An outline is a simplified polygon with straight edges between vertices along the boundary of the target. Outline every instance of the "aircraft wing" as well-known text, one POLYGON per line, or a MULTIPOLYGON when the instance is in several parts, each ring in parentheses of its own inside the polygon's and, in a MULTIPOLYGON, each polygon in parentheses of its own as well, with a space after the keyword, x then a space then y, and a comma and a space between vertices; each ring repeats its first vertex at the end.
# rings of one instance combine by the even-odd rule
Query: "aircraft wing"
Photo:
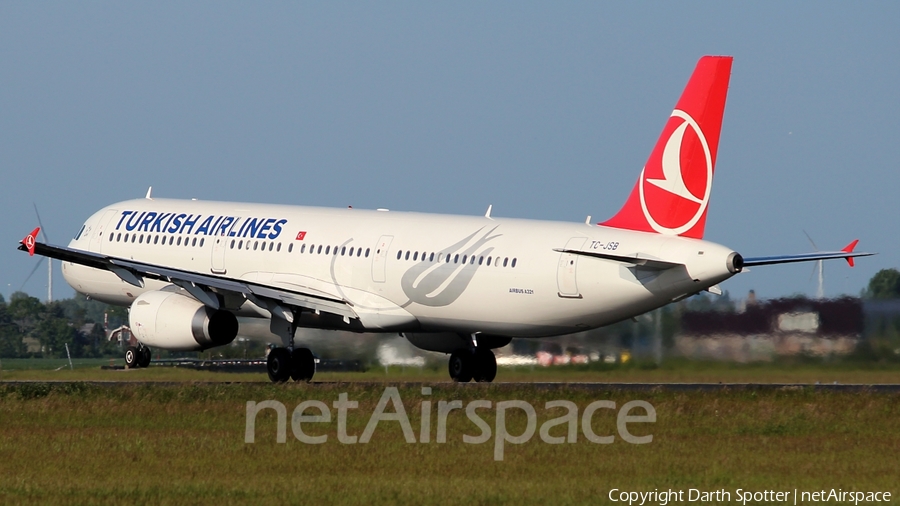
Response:
POLYGON ((853 251, 859 240, 855 240, 839 251, 829 252, 818 252, 802 254, 756 257, 744 258, 743 266, 746 267, 801 262, 844 258, 852 268, 854 265, 854 258, 874 255, 874 253, 858 252, 853 251))
POLYGON ((280 312, 290 321, 293 316, 284 314, 283 306, 299 308, 336 314, 348 318, 359 318, 348 301, 328 296, 311 290, 307 291, 290 290, 276 286, 216 275, 199 273, 99 254, 91 252, 37 242, 36 237, 39 228, 35 230, 20 242, 19 250, 85 266, 112 272, 124 281, 138 287, 144 287, 144 279, 155 279, 175 284, 183 288, 200 301, 215 309, 219 309, 220 305, 215 293, 229 292, 240 295, 273 312, 280 312))

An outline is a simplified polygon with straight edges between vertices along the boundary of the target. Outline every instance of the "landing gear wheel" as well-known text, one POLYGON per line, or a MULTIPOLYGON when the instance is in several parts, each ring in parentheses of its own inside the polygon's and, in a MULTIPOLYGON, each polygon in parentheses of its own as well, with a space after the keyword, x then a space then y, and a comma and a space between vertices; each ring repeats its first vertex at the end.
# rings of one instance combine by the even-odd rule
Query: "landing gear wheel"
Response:
POLYGON ((315 357, 309 349, 305 348, 293 349, 291 356, 291 368, 290 377, 295 381, 302 381, 309 382, 315 374, 315 357))
POLYGON ((473 376, 474 355, 469 350, 459 350, 452 353, 450 358, 448 367, 450 376, 455 382, 465 383, 470 382, 473 376))
POLYGON ((290 377, 291 371, 291 356, 289 351, 285 348, 274 348, 269 353, 267 361, 267 370, 270 380, 275 383, 283 383, 290 377))
POLYGON ((474 356, 475 371, 473 377, 476 382, 492 382, 496 376, 497 370, 497 366, 496 359, 493 352, 489 349, 485 348, 476 348, 474 356))
POLYGON ((129 346, 126 350, 125 355, 125 360, 126 368, 131 369, 139 367, 139 361, 140 353, 137 348, 133 346, 129 346))
POLYGON ((149 347, 143 346, 138 350, 137 366, 143 368, 148 367, 152 359, 152 353, 149 347))

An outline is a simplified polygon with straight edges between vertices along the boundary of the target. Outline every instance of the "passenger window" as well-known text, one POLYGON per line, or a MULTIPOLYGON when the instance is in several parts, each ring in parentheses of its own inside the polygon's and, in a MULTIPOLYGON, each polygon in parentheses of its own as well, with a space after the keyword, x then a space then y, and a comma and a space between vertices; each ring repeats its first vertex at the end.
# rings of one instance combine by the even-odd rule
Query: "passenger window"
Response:
POLYGON ((449 253, 446 257, 445 263, 450 263, 451 259, 451 255, 449 253))
POLYGON ((321 254, 322 252, 323 245, 319 245, 317 250, 317 254, 321 254))
POLYGON ((484 258, 483 256, 480 256, 478 260, 478 264, 481 265, 483 264, 484 258))
POLYGON ((205 239, 201 238, 200 241, 199 245, 201 248, 204 244, 205 239))
POLYGON ((195 238, 193 238, 192 242, 192 246, 195 247, 196 247, 197 243, 197 239, 195 238))
POLYGON ((139 238, 139 244, 142 244, 144 239, 144 235, 142 233, 139 238))
MULTIPOLYGON (((113 241, 114 236, 113 232, 112 234, 111 232, 108 240, 111 242, 113 241)), ((79 234, 80 236, 80 233, 79 234)))
POLYGON ((432 262, 434 261, 434 257, 435 257, 434 253, 432 252, 429 257, 429 261, 432 262))
POLYGON ((281 248, 281 244, 280 241, 277 245, 276 250, 278 252, 280 252, 281 248))
POLYGON ((402 250, 398 250, 397 256, 397 260, 400 260, 402 256, 402 250))
POLYGON ((254 251, 256 251, 258 247, 258 241, 254 241, 253 248, 254 251))
POLYGON ((476 257, 473 255, 470 259, 470 264, 473 265, 475 264, 476 257))
POLYGON ((418 257, 418 252, 414 252, 413 259, 415 261, 417 261, 418 257))
POLYGON ((465 264, 467 260, 467 255, 463 255, 462 259, 462 263, 465 264))
POLYGON ((329 253, 331 248, 330 245, 328 246, 326 246, 325 253, 327 256, 329 253))
POLYGON ((507 258, 509 257, 505 257, 503 263, 503 267, 506 267, 509 259, 507 258))
POLYGON ((242 240, 238 242, 238 249, 242 249, 243 247, 243 242, 242 240))
POLYGON ((458 263, 459 257, 458 253, 456 256, 455 254, 453 261, 454 263, 458 263))
POLYGON ((341 256, 345 256, 346 248, 347 247, 341 247, 341 256))
POLYGON ((367 248, 365 254, 366 259, 368 257, 370 252, 370 248, 367 248))
POLYGON ((235 244, 235 240, 231 240, 230 245, 230 249, 234 249, 235 244))
POLYGON ((116 242, 120 242, 121 241, 121 237, 122 237, 121 233, 118 233, 116 238, 116 242))
POLYGON ((332 251, 334 256, 336 256, 338 255, 338 251, 339 247, 338 246, 334 246, 332 251))
POLYGON ((361 257, 362 253, 362 248, 358 248, 360 249, 357 249, 357 257, 361 257))
POLYGON ((517 259, 515 258, 512 259, 511 267, 514 268, 516 267, 517 259))
POLYGON ((492 265, 491 264, 492 257, 490 255, 487 259, 487 261, 486 265, 488 266, 492 265))
MULTIPOLYGON (((177 246, 180 246, 182 241, 182 239, 179 235, 177 242, 177 246)), ((126 241, 127 239, 127 234, 126 236, 126 241)))
POLYGON ((274 242, 270 242, 268 248, 268 249, 270 252, 272 251, 274 246, 274 242))
POLYGON ((304 244, 302 246, 301 244, 300 254, 305 253, 305 244, 304 244))
POLYGON ((158 244, 159 238, 159 236, 154 236, 154 244, 158 244))
POLYGON ((351 247, 349 251, 349 255, 347 255, 353 257, 354 248, 355 247, 351 247))

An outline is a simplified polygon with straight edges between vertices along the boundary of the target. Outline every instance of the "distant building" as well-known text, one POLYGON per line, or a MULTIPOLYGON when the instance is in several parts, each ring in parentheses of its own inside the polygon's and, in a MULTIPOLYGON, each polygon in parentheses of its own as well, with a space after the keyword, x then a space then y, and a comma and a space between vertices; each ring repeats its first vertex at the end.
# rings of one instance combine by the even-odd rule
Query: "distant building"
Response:
POLYGON ((770 360, 778 356, 803 354, 817 356, 833 354, 846 354, 853 351, 863 336, 865 321, 863 302, 857 298, 846 297, 828 300, 795 298, 748 302, 742 312, 706 312, 690 311, 683 313, 681 320, 681 333, 675 337, 675 349, 680 355, 691 358, 736 361, 740 362, 770 360))
POLYGON ((137 346, 138 342, 131 332, 129 326, 123 325, 108 332, 107 335, 108 341, 114 342, 119 346, 124 348, 130 346, 137 346))

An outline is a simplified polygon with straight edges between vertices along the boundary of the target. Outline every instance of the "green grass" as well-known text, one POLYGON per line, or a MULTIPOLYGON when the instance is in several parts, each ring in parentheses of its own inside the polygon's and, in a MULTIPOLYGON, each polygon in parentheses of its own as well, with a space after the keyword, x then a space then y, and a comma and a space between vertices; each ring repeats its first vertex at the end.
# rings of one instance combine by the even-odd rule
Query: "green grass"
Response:
MULTIPOLYGON (((423 400, 432 400, 432 443, 406 443, 397 422, 381 422, 370 443, 347 445, 336 441, 336 409, 331 423, 309 426, 309 433, 329 435, 325 445, 306 445, 294 438, 288 421, 287 443, 277 443, 275 413, 269 409, 258 415, 255 444, 244 444, 246 402, 276 399, 290 411, 304 400, 321 400, 330 406, 345 391, 360 407, 349 411, 348 433, 361 434, 384 388, 354 383, 318 385, 214 384, 96 386, 79 384, 0 384, 0 503, 96 504, 237 504, 254 503, 425 504, 577 504, 605 502, 610 488, 645 491, 665 488, 814 490, 835 488, 899 492, 896 463, 900 457, 900 396, 893 394, 823 392, 806 389, 701 393, 663 392, 596 392, 583 389, 542 389, 534 386, 434 384, 432 395, 423 397, 420 386, 399 385, 399 391, 417 437, 423 400), (575 444, 549 445, 536 435, 525 445, 506 445, 504 461, 493 461, 493 444, 464 444, 461 436, 480 432, 461 410, 453 411, 448 419, 448 443, 434 443, 437 400, 457 400, 465 404, 476 399, 529 401, 537 410, 539 425, 561 413, 543 409, 547 401, 567 398, 582 409, 594 400, 609 399, 618 404, 641 398, 656 407, 657 423, 634 426, 637 435, 653 434, 653 443, 632 446, 618 438, 610 445, 589 443, 580 432, 575 444)), ((597 434, 616 434, 614 412, 600 409, 592 425, 597 434)), ((511 410, 507 423, 514 435, 524 430, 525 416, 511 410)), ((493 429, 495 410, 478 410, 493 429)), ((566 427, 557 427, 551 435, 563 435, 566 427)))

